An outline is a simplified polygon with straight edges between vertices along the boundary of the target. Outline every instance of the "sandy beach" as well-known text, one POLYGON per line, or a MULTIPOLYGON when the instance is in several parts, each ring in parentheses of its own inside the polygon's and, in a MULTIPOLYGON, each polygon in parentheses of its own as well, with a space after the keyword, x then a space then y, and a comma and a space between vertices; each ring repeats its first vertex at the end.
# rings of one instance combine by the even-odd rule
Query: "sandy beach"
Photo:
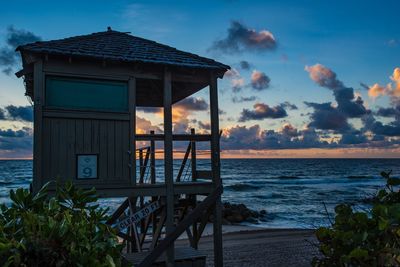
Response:
MULTIPOLYGON (((224 266, 234 267, 247 266, 277 266, 281 267, 286 266, 309 266, 313 257, 318 254, 318 249, 310 243, 316 242, 313 230, 291 229, 268 229, 250 226, 239 226, 229 225, 223 227, 224 266)), ((199 250, 207 254, 207 266, 213 266, 213 240, 211 234, 211 224, 206 229, 205 236, 200 240, 199 250)), ((176 241, 176 247, 184 246, 188 246, 188 241, 184 238, 176 241)))

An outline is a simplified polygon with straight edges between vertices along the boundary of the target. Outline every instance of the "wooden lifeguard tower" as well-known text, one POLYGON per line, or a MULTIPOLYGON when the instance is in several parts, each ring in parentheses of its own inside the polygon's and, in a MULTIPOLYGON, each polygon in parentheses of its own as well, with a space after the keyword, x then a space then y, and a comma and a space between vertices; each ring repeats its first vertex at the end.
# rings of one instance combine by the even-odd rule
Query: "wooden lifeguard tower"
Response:
POLYGON ((127 197, 115 212, 109 222, 120 230, 119 234, 127 244, 127 259, 141 266, 149 266, 165 260, 161 265, 195 264, 197 245, 210 215, 213 215, 214 257, 216 266, 222 266, 221 196, 220 159, 217 79, 222 77, 230 67, 221 63, 109 28, 107 31, 57 40, 32 43, 17 48, 22 57, 23 69, 15 74, 24 78, 26 93, 34 102, 34 157, 33 190, 37 191, 44 183, 54 180, 61 182, 72 180, 75 184, 85 188, 95 187, 101 197, 127 197), (172 105, 208 86, 209 86, 211 134, 173 134, 172 105), (161 133, 136 134, 136 107, 163 107, 164 129, 161 133), (208 142, 210 146, 211 167, 206 170, 199 170, 196 166, 196 146, 197 142, 208 142), (174 173, 174 144, 178 141, 185 141, 189 144, 176 177, 174 173), (157 177, 155 164, 156 142, 163 144, 163 178, 157 177), (191 252, 183 252, 174 248, 174 241, 185 231, 190 242, 191 252), (190 179, 182 179, 182 173, 190 162, 190 179), (148 147, 135 147, 140 140, 150 143, 148 147), (182 254, 194 254, 190 257, 182 254), (150 178, 146 179, 146 172, 150 178))

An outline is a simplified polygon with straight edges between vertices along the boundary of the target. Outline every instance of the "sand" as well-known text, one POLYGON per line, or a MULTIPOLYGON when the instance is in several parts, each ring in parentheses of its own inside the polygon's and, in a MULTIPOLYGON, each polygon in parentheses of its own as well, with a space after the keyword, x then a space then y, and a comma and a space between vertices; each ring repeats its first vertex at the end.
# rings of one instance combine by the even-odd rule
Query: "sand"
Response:
MULTIPOLYGON (((318 248, 311 244, 316 242, 313 230, 289 229, 266 229, 257 227, 243 226, 223 226, 224 262, 224 266, 240 267, 245 266, 277 266, 281 267, 288 266, 310 266, 311 261, 314 256, 318 255, 318 248)), ((199 249, 207 254, 207 266, 213 266, 213 240, 211 235, 212 231, 210 224, 206 229, 203 237, 200 242, 199 249)), ((184 237, 176 242, 176 246, 188 246, 188 241, 184 237)))

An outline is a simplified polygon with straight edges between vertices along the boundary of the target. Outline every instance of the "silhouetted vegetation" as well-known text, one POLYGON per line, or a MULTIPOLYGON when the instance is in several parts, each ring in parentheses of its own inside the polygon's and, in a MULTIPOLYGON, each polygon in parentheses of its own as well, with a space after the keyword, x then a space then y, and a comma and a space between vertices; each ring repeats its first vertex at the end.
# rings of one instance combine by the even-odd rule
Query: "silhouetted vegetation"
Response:
POLYGON ((370 211, 364 212, 354 211, 350 205, 342 204, 336 206, 335 210, 336 216, 331 228, 322 227, 317 230, 316 235, 320 243, 319 248, 323 256, 322 258, 314 258, 313 263, 314 266, 400 266, 400 192, 396 186, 400 185, 400 179, 390 177, 391 172, 381 172, 382 177, 386 179, 386 187, 378 192, 376 196, 372 200, 372 206, 370 211))
POLYGON ((48 185, 44 186, 35 196, 26 189, 10 190, 10 197, 13 203, 8 207, 3 203, 0 207, 0 266, 121 266, 120 255, 122 248, 113 229, 105 223, 107 219, 107 210, 95 205, 97 198, 95 190, 84 190, 76 188, 72 183, 68 183, 63 187, 58 187, 53 197, 48 195, 48 185))

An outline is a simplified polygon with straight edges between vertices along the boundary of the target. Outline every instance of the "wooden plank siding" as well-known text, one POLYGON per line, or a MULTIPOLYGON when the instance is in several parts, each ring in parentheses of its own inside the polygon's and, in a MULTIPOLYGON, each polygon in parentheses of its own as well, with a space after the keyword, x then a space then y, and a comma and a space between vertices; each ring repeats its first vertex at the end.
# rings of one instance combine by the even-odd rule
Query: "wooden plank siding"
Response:
POLYGON ((107 120, 85 119, 53 118, 43 117, 42 141, 43 147, 43 177, 42 184, 52 180, 59 180, 62 182, 72 179, 75 183, 85 185, 102 185, 106 186, 112 184, 131 186, 129 164, 129 156, 127 152, 130 148, 129 135, 129 121, 117 121, 107 120), (98 180, 76 180, 76 154, 98 154, 98 180))

